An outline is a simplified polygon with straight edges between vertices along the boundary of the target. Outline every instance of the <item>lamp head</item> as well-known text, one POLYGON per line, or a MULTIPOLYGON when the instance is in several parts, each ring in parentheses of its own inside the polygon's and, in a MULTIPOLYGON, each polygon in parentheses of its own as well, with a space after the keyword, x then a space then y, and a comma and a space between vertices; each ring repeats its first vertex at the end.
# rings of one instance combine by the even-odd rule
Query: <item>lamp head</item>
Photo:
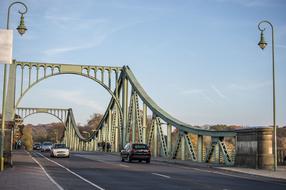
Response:
POLYGON ((17 29, 20 35, 23 35, 26 31, 27 29, 24 22, 24 17, 22 13, 21 16, 19 27, 18 25, 17 29))
POLYGON ((263 31, 261 31, 260 40, 258 44, 261 49, 263 50, 267 45, 266 41, 264 39, 263 31))

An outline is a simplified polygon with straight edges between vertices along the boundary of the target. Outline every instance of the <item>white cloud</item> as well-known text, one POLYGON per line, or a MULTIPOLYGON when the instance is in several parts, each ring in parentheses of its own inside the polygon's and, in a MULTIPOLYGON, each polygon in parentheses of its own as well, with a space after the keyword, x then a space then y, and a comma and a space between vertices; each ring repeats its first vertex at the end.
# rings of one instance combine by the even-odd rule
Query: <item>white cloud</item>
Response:
POLYGON ((277 44, 276 47, 286 49, 286 45, 283 45, 277 44))
POLYGON ((205 92, 205 90, 201 89, 191 89, 187 90, 184 90, 180 92, 180 94, 185 95, 195 95, 199 97, 202 97, 206 100, 211 103, 214 103, 214 100, 209 97, 205 92))
POLYGON ((89 99, 80 92, 78 91, 69 91, 65 90, 53 89, 53 93, 51 94, 49 94, 49 96, 55 99, 60 99, 58 100, 70 102, 77 105, 78 106, 82 106, 87 107, 92 109, 96 112, 100 113, 105 111, 102 105, 99 105, 96 101, 92 100, 89 99))
POLYGON ((222 3, 231 3, 236 4, 247 7, 264 7, 276 5, 277 3, 276 4, 271 0, 217 0, 217 2, 222 3))
POLYGON ((272 84, 270 81, 264 81, 266 82, 255 83, 239 84, 230 84, 229 88, 233 89, 234 90, 248 91, 255 90, 269 86, 272 84))
POLYGON ((202 89, 187 89, 189 90, 185 90, 181 91, 181 94, 185 95, 200 94, 204 92, 204 90, 202 89))
POLYGON ((211 87, 217 94, 217 95, 223 99, 227 99, 227 97, 223 94, 221 90, 218 89, 215 85, 211 85, 211 87))
POLYGON ((48 56, 52 56, 56 55, 70 52, 75 51, 86 49, 94 48, 100 46, 104 41, 106 37, 106 35, 101 35, 103 36, 96 36, 98 37, 94 40, 91 40, 91 42, 81 45, 71 45, 63 47, 60 47, 48 49, 42 52, 44 55, 48 56))
POLYGON ((78 46, 72 46, 64 47, 54 48, 48 49, 42 52, 46 55, 49 56, 65 53, 78 50, 86 49, 91 48, 97 45, 88 44, 84 44, 86 45, 78 46))

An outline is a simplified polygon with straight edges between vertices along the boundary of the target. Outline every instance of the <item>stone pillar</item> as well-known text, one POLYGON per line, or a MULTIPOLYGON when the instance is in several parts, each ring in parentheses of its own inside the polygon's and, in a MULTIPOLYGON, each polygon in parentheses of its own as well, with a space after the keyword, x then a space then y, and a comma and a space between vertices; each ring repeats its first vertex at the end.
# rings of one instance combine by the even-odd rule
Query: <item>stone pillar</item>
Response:
POLYGON ((272 148, 273 146, 272 141, 273 143, 273 138, 272 140, 273 135, 272 133, 273 129, 271 128, 267 128, 269 129, 263 128, 265 129, 257 129, 257 133, 258 149, 258 168, 267 169, 273 169, 274 154, 274 150, 272 148))
POLYGON ((274 161, 273 152, 273 148, 272 150, 273 144, 272 145, 273 140, 272 137, 273 129, 271 128, 246 128, 248 129, 244 129, 236 130, 237 134, 236 155, 235 161, 235 165, 241 167, 246 167, 264 169, 273 169, 273 159, 274 161))

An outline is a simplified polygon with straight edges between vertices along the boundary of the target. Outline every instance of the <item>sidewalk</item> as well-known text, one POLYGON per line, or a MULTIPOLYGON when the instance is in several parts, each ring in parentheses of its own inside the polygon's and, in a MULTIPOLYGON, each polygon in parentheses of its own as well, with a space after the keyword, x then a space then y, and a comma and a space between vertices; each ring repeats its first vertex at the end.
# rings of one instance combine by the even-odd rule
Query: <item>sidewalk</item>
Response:
POLYGON ((7 190, 5 189, 22 190, 37 189, 46 190, 57 189, 57 188, 48 178, 44 172, 39 166, 32 158, 29 153, 24 150, 17 150, 12 152, 13 165, 15 165, 11 168, 7 168, 2 172, 0 172, 0 189, 7 190))
POLYGON ((206 163, 199 163, 193 162, 189 160, 184 160, 186 161, 180 160, 176 160, 161 158, 152 158, 153 161, 162 162, 167 163, 174 164, 191 167, 202 168, 212 168, 222 170, 235 172, 248 174, 253 175, 261 176, 266 177, 273 178, 281 180, 281 179, 286 181, 286 166, 278 166, 277 171, 275 172, 271 170, 255 169, 248 168, 230 167, 226 167, 214 165, 206 163))
POLYGON ((277 171, 268 170, 258 169, 245 168, 231 167, 217 167, 218 169, 231 171, 236 172, 245 173, 253 175, 257 175, 260 176, 273 178, 285 180, 286 182, 286 167, 285 165, 283 166, 278 166, 277 171))

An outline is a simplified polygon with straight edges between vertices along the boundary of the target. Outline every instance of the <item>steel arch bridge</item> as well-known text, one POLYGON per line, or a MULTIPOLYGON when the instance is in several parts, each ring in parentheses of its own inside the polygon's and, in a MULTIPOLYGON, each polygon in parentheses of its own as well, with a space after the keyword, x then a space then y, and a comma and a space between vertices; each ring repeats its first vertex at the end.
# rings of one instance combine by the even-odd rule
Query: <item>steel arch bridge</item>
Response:
POLYGON ((15 113, 26 112, 36 113, 38 110, 55 116, 61 118, 58 113, 64 113, 65 135, 63 141, 67 143, 73 150, 96 150, 97 142, 109 142, 112 146, 112 151, 118 152, 128 142, 140 142, 147 143, 152 149, 152 154, 154 157, 161 156, 168 158, 178 159, 190 159, 197 162, 220 162, 229 165, 233 165, 235 153, 233 149, 229 150, 224 138, 231 138, 235 139, 236 135, 235 131, 215 131, 199 128, 185 123, 173 117, 157 105, 148 95, 138 81, 128 66, 118 67, 87 65, 76 65, 47 63, 27 62, 22 62, 14 60, 10 66, 7 97, 5 113, 8 121, 15 121, 15 113), (84 138, 80 133, 76 125, 72 109, 27 108, 20 108, 18 107, 22 99, 29 90, 42 81, 48 78, 64 74, 72 74, 82 76, 91 79, 103 87, 112 96, 102 119, 97 129, 91 133, 88 138, 84 138), (176 138, 176 144, 172 147, 172 128, 176 128, 179 132, 176 138), (152 122, 151 127, 147 129, 147 109, 152 114, 152 122), (166 139, 162 129, 166 127, 167 135, 166 139), (208 144, 203 140, 210 137, 211 139, 208 144))

